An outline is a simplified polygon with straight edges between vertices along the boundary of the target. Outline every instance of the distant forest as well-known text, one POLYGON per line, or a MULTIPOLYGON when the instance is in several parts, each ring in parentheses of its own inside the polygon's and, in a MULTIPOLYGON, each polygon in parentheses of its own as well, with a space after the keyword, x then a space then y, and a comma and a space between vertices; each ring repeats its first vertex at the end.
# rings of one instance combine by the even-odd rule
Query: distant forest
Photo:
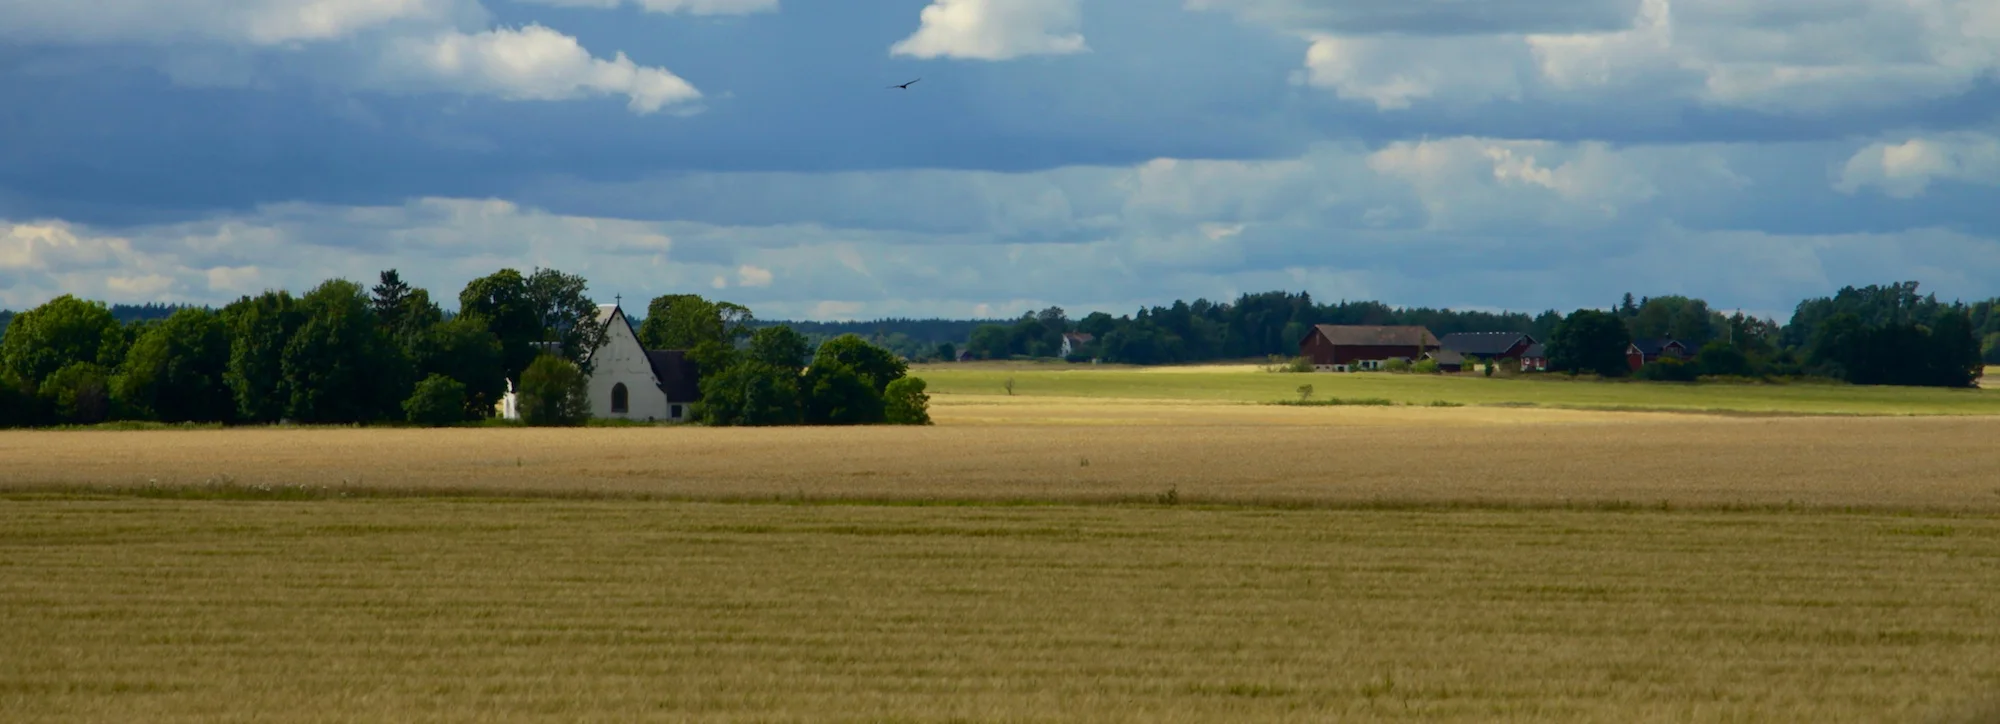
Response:
MULTIPOLYGON (((113 318, 123 324, 164 320, 177 311, 187 308, 197 308, 197 305, 166 304, 147 303, 138 305, 126 304, 113 304, 108 307, 113 318)), ((10 310, 0 310, 0 336, 4 336, 4 331, 11 322, 16 313, 10 310)))
MULTIPOLYGON (((1298 342, 1315 324, 1420 325, 1440 336, 1456 332, 1521 332, 1549 342, 1566 315, 1553 309, 1538 313, 1466 311, 1420 307, 1394 307, 1377 301, 1316 302, 1309 293, 1276 291, 1243 295, 1228 303, 1201 299, 1139 309, 1135 314, 1114 317, 1100 311, 1073 320, 1058 306, 1010 319, 891 318, 866 321, 810 321, 752 320, 751 327, 786 325, 804 335, 813 345, 851 333, 915 361, 955 357, 960 350, 982 359, 1057 357, 1063 333, 1087 333, 1094 339, 1075 351, 1074 358, 1136 364, 1182 363, 1296 354, 1298 342)), ((1984 362, 2000 365, 2000 298, 1968 304, 1942 301, 1919 293, 1918 282, 1843 288, 1833 296, 1800 301, 1788 322, 1723 315, 1703 300, 1681 296, 1638 297, 1628 294, 1606 309, 1624 321, 1633 339, 1673 337, 1695 350, 1713 339, 1746 336, 1763 342, 1767 356, 1808 353, 1816 333, 1829 320, 1844 313, 1866 328, 1930 324, 1941 312, 1963 312, 1973 328, 1984 362)), ((113 317, 125 324, 162 320, 188 305, 114 304, 109 306, 113 317)), ((0 311, 0 335, 15 314, 0 311)), ((635 326, 644 321, 633 313, 635 326)))
POLYGON ((927 359, 935 356, 940 345, 963 346, 975 329, 983 325, 1010 324, 1013 320, 1001 319, 969 320, 889 318, 872 321, 806 321, 756 320, 751 323, 753 327, 787 326, 802 334, 814 345, 847 334, 853 334, 893 351, 909 359, 927 359))

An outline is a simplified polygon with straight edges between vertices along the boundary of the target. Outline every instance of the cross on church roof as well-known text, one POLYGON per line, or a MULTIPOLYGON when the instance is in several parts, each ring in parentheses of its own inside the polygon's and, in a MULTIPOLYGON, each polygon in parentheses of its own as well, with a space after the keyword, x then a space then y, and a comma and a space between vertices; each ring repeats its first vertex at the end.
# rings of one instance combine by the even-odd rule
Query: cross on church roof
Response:
POLYGON ((614 306, 622 307, 622 295, 614 295, 614 306))

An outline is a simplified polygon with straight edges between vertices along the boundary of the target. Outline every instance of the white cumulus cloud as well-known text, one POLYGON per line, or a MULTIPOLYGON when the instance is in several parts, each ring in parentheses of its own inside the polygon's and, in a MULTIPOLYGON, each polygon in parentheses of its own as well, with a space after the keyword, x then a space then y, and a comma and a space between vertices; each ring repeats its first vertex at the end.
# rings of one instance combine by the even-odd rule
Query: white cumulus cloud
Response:
POLYGON ((738 267, 737 272, 738 285, 744 287, 768 287, 772 283, 774 276, 770 270, 746 264, 738 267))
POLYGON ((610 61, 593 57, 576 39, 538 24, 516 29, 499 29, 473 34, 447 32, 427 37, 399 39, 383 57, 383 81, 391 86, 406 82, 441 85, 465 92, 488 94, 508 100, 558 100, 605 94, 625 95, 633 112, 652 113, 667 105, 696 100, 702 95, 691 84, 663 68, 638 66, 621 52, 610 61))
POLYGON ((1380 110, 1406 109, 1416 100, 1438 97, 1462 100, 1516 99, 1520 95, 1520 84, 1502 42, 1476 37, 1447 40, 1340 36, 1314 33, 1306 56, 1305 81, 1312 86, 1330 88, 1342 99, 1371 101, 1380 110), (1423 45, 1423 52, 1410 52, 1412 42, 1423 45))
POLYGON ((9 0, 0 3, 0 37, 41 42, 96 43, 112 42, 169 43, 200 39, 266 45, 337 39, 382 26, 399 23, 446 24, 483 17, 485 11, 473 0, 9 0))
POLYGON ((1893 198, 1908 199, 1923 195, 1933 180, 1947 180, 2000 185, 2000 138, 1966 133, 1926 137, 1913 137, 1898 143, 1880 142, 1872 144, 1855 153, 1844 165, 1834 187, 1842 193, 1853 194, 1864 188, 1873 187, 1893 198))
MULTIPOLYGON (((476 0, 11 0, 0 0, 0 39, 87 46, 124 46, 150 49, 159 69, 177 82, 190 85, 267 89, 300 79, 355 90, 445 92, 522 101, 554 101, 605 95, 626 96, 630 110, 644 115, 701 98, 701 92, 666 68, 639 65, 620 51, 609 58, 596 57, 574 37, 537 23, 518 28, 490 28, 487 10, 476 0)), ((686 0, 690 12, 761 6, 752 0, 686 0)), ((666 0, 644 0, 664 9, 666 0)))
POLYGON ((1628 3, 1552 4, 1548 17, 1471 22, 1459 2, 1360 11, 1358 2, 1309 3, 1304 0, 1189 0, 1190 9, 1233 9, 1242 17, 1311 41, 1303 71, 1308 81, 1346 98, 1372 101, 1380 109, 1397 109, 1428 101, 1486 101, 1527 97, 1558 97, 1617 101, 1665 99, 1778 113, 1828 113, 1845 109, 1880 108, 1963 93, 2000 70, 2000 3, 1984 0, 1644 0, 1628 3), (1628 14, 1622 27, 1601 27, 1605 9, 1623 6, 1628 14), (1563 12, 1579 27, 1564 31, 1563 12))
POLYGON ((892 54, 928 59, 941 57, 983 60, 1005 60, 1027 55, 1059 55, 1086 52, 1088 48, 1079 30, 1080 21, 1076 0, 936 0, 920 12, 920 27, 915 33, 891 47, 892 54))

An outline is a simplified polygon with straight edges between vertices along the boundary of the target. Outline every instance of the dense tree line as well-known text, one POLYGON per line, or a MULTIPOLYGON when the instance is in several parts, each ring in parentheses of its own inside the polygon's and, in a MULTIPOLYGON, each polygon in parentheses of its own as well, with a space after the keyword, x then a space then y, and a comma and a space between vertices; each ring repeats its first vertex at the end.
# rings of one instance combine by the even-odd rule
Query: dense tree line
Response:
POLYGON ((1687 382, 1705 375, 1766 377, 1812 375, 1864 384, 1969 387, 1976 383, 1985 364, 1995 362, 2000 323, 1991 300, 1972 305, 1939 302, 1934 295, 1918 296, 1916 281, 1881 286, 1845 287, 1833 296, 1802 301, 1786 326, 1737 314, 1726 317, 1709 309, 1705 301, 1683 297, 1661 297, 1634 301, 1629 295, 1610 311, 1578 310, 1565 318, 1550 341, 1551 366, 1559 370, 1621 377, 1631 369, 1620 351, 1636 339, 1672 338, 1681 342, 1694 354, 1681 358, 1665 358, 1644 365, 1637 373, 1642 378, 1687 382))
POLYGON ((978 359, 1055 356, 1060 351, 1062 333, 1081 332, 1093 338, 1071 356, 1134 364, 1154 364, 1265 357, 1296 354, 1299 342, 1316 324, 1423 325, 1437 334, 1478 331, 1521 331, 1547 336, 1562 316, 1552 311, 1536 315, 1422 308, 1396 308, 1374 301, 1344 301, 1328 304, 1316 304, 1308 293, 1273 292, 1243 295, 1233 302, 1214 302, 1205 299, 1140 309, 1133 315, 1117 317, 1098 311, 1073 322, 1060 307, 1052 307, 1005 324, 986 324, 975 328, 966 340, 965 349, 978 359))
MULTIPOLYGON (((588 418, 589 355, 603 340, 596 305, 588 298, 585 279, 552 269, 504 270, 470 281, 459 294, 457 314, 446 314, 425 289, 412 287, 389 269, 371 289, 343 279, 330 280, 298 297, 282 290, 244 297, 220 309, 179 307, 160 318, 153 307, 122 321, 112 307, 66 295, 11 317, 0 341, 0 426, 89 424, 111 420, 248 424, 463 423, 491 417, 513 380, 523 418, 531 424, 580 424, 588 418)), ((747 307, 690 295, 669 295, 653 300, 638 331, 648 349, 686 349, 702 371, 701 390, 715 396, 695 409, 715 424, 808 424, 928 423, 922 380, 907 377, 907 366, 897 355, 849 334, 816 346, 784 325, 755 329, 747 307)))
POLYGON ((1750 376, 1824 376, 1865 384, 1969 385, 1984 363, 2000 363, 2000 299, 1966 305, 1917 296, 1915 282, 1843 289, 1832 297, 1802 301, 1789 324, 1713 310, 1704 300, 1674 295, 1636 299, 1629 293, 1607 310, 1578 310, 1568 315, 1552 310, 1534 314, 1395 307, 1370 301, 1317 304, 1305 293, 1272 292, 1243 295, 1233 302, 1181 301, 1116 318, 1099 311, 1073 321, 1057 306, 1009 322, 978 325, 965 340, 965 350, 982 359, 1057 356, 1065 333, 1087 333, 1092 340, 1073 350, 1071 358, 1135 364, 1177 363, 1293 355, 1313 325, 1419 325, 1440 336, 1457 332, 1522 332, 1550 345, 1551 362, 1561 370, 1619 376, 1632 373, 1624 354, 1632 341, 1668 338, 1681 342, 1689 352, 1684 359, 1665 359, 1639 370, 1642 377, 1667 380, 1693 379, 1703 375, 1750 376))
POLYGON ((840 336, 853 335, 912 360, 938 359, 937 350, 942 345, 951 345, 954 353, 958 344, 969 338, 974 329, 984 324, 1005 323, 1005 320, 975 320, 886 318, 872 321, 791 321, 758 322, 759 326, 786 325, 801 333, 815 346, 840 336))
POLYGON ((637 330, 643 346, 655 349, 685 349, 703 372, 699 384, 703 400, 696 406, 696 417, 710 424, 723 426, 889 424, 929 424, 924 380, 909 377, 906 358, 850 332, 819 343, 786 324, 759 324, 746 308, 729 302, 708 300, 696 295, 668 295, 653 299, 637 330))
POLYGON ((142 307, 131 321, 121 322, 112 307, 66 295, 14 316, 0 340, 0 418, 0 424, 87 424, 111 419, 174 422, 267 423, 282 421, 335 424, 414 420, 430 423, 474 420, 491 415, 509 379, 517 380, 538 354, 549 353, 581 363, 596 315, 581 278, 548 268, 526 275, 507 269, 470 282, 460 296, 460 313, 447 317, 425 290, 409 287, 395 270, 384 271, 372 291, 349 280, 331 279, 300 296, 278 290, 241 298, 221 308, 181 307, 156 320, 142 307))

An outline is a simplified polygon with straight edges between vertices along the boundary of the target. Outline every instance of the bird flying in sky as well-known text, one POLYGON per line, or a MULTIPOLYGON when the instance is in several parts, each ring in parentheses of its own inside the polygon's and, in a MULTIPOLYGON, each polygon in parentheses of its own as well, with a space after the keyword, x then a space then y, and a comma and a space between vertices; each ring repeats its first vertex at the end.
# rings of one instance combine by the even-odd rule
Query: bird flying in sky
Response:
POLYGON ((898 85, 894 85, 888 86, 888 88, 899 89, 908 89, 909 86, 921 80, 920 78, 898 85))

